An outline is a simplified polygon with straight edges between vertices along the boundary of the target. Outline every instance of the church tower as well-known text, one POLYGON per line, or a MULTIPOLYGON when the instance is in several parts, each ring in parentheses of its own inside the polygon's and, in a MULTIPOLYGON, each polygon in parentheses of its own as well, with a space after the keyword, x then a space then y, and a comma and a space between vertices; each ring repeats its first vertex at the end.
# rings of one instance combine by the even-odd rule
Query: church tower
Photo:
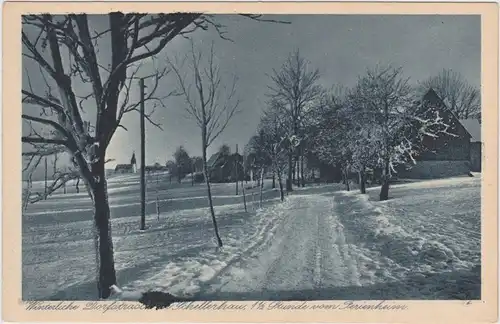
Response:
POLYGON ((135 154, 135 152, 133 152, 133 154, 131 158, 130 163, 131 164, 133 169, 133 173, 137 173, 137 164, 135 154))

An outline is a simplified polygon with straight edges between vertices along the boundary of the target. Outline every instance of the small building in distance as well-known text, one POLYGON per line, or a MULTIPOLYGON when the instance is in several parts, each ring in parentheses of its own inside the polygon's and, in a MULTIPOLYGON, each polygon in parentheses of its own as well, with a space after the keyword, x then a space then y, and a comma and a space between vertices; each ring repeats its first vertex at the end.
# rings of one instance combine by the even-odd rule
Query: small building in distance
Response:
POLYGON ((116 165, 115 170, 114 168, 114 173, 117 174, 132 173, 136 173, 137 171, 137 165, 136 161, 135 152, 133 152, 130 162, 130 164, 120 164, 116 165))
POLYGON ((114 170, 115 175, 116 174, 121 174, 130 173, 134 173, 134 169, 132 164, 117 164, 114 170))
POLYGON ((210 181, 215 183, 234 182, 238 177, 238 180, 243 180, 245 175, 244 176, 243 163, 243 157, 239 153, 227 154, 223 152, 215 152, 210 158, 207 162, 208 167, 210 176, 210 181))
POLYGON ((162 165, 158 163, 153 164, 155 165, 149 165, 145 166, 145 171, 146 173, 150 173, 163 172, 168 171, 167 167, 162 165))

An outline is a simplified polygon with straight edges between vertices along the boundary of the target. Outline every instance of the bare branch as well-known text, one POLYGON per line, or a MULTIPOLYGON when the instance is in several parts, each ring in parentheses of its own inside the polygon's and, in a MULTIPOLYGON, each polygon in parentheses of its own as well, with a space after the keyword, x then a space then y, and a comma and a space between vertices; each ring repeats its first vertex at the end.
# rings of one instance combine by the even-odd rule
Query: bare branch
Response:
POLYGON ((68 182, 72 180, 80 179, 80 175, 77 170, 73 170, 68 172, 62 172, 58 171, 53 175, 54 179, 51 183, 47 188, 47 190, 43 193, 38 193, 40 192, 35 193, 34 197, 29 197, 27 201, 32 204, 45 199, 49 196, 54 192, 61 188, 68 182))
POLYGON ((202 140, 204 148, 209 147, 226 128, 230 121, 237 112, 240 102, 236 97, 236 91, 237 79, 235 76, 232 82, 230 88, 224 88, 220 86, 222 82, 214 58, 214 46, 212 45, 206 68, 201 67, 202 52, 196 50, 191 40, 191 50, 187 58, 191 64, 190 70, 195 88, 194 95, 190 88, 185 85, 189 82, 186 75, 181 75, 179 67, 169 61, 176 76, 178 81, 179 91, 183 96, 187 104, 186 110, 189 115, 193 117, 202 131, 202 140), (221 94, 225 95, 224 101, 221 101, 221 94), (192 98, 196 97, 196 101, 192 98))
POLYGON ((28 120, 51 126, 67 139, 71 137, 70 136, 67 132, 62 126, 55 122, 51 120, 31 116, 23 114, 22 113, 22 118, 28 120))
POLYGON ((23 143, 29 143, 38 144, 36 143, 43 144, 54 144, 67 146, 68 145, 67 141, 66 141, 59 139, 44 138, 40 137, 35 137, 23 136, 21 139, 23 143))
MULTIPOLYGON (((200 127, 204 124, 196 102, 192 98, 191 91, 190 93, 190 88, 186 86, 186 81, 185 83, 186 76, 181 74, 179 68, 169 60, 167 59, 168 64, 169 64, 176 76, 179 88, 179 91, 183 96, 188 106, 186 109, 187 113, 191 116, 194 117, 197 123, 200 127)), ((179 66, 184 66, 185 58, 179 66)))
MULTIPOLYGON (((176 36, 202 15, 197 13, 191 14, 177 13, 179 14, 160 15, 156 18, 151 18, 150 22, 152 25, 156 25, 155 29, 149 34, 137 40, 135 47, 136 49, 146 46, 154 40, 160 38, 157 46, 153 49, 144 53, 133 56, 127 60, 126 64, 130 64, 153 56, 157 54, 176 36)), ((145 24, 142 28, 149 26, 150 24, 145 24)))
POLYGON ((36 62, 43 68, 55 79, 56 77, 56 73, 54 69, 43 57, 32 42, 31 43, 28 37, 24 31, 22 31, 22 41, 25 46, 30 53, 32 54, 30 55, 23 53, 24 56, 29 58, 36 62))
POLYGON ((467 119, 468 118, 475 118, 479 117, 481 111, 480 100, 480 90, 469 84, 460 73, 448 69, 444 69, 438 73, 438 74, 427 79, 420 83, 418 89, 422 95, 430 89, 432 88, 445 103, 452 112, 459 118, 467 119))
POLYGON ((22 94, 26 96, 22 98, 22 102, 27 103, 39 105, 39 106, 44 107, 51 108, 62 114, 64 113, 64 109, 60 104, 50 100, 46 99, 26 90, 22 90, 22 94))

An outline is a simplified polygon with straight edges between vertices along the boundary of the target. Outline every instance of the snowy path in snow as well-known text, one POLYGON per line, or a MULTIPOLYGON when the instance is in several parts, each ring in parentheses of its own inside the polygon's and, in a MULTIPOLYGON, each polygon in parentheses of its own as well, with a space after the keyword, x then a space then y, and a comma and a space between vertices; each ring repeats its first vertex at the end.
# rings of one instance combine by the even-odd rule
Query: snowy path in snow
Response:
POLYGON ((479 227, 478 180, 457 179, 453 182, 458 187, 449 193, 449 184, 437 182, 426 183, 426 190, 419 189, 414 185, 393 187, 393 194, 396 198, 387 202, 379 202, 370 198, 377 189, 371 189, 368 195, 344 191, 291 195, 287 199, 283 217, 279 217, 273 231, 267 234, 270 239, 249 255, 233 263, 207 283, 208 288, 201 291, 196 298, 203 300, 292 300, 355 299, 475 299, 480 297, 480 270, 479 263, 480 243, 475 235, 479 227), (452 221, 463 226, 459 229, 449 225, 452 221), (420 207, 433 200, 432 208, 420 207), (407 206, 408 210, 399 210, 400 205, 407 206))
POLYGON ((297 197, 295 206, 285 221, 283 230, 275 248, 271 253, 277 257, 269 266, 262 282, 264 289, 273 290, 281 290, 293 287, 300 289, 313 289, 329 283, 335 283, 341 285, 359 284, 359 276, 356 263, 351 256, 352 252, 346 242, 342 226, 332 212, 332 199, 325 198, 312 201, 307 200, 303 197, 297 197))
POLYGON ((337 287, 359 287, 369 279, 360 275, 360 261, 364 259, 361 250, 348 242, 343 226, 334 211, 335 200, 333 196, 311 195, 294 195, 287 198, 290 200, 286 216, 282 219, 269 244, 262 247, 261 254, 255 258, 248 258, 229 267, 211 283, 210 289, 200 294, 200 298, 204 299, 208 296, 222 296, 226 293, 246 295, 249 300, 260 294, 260 299, 308 298, 307 292, 314 292, 315 297, 326 289, 337 287), (296 292, 300 292, 300 296, 296 296, 296 292))

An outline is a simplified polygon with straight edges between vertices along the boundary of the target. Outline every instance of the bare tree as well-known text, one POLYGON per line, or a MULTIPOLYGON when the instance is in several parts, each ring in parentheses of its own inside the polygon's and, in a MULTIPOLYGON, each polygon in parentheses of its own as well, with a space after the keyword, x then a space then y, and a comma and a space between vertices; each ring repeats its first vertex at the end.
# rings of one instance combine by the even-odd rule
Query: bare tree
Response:
POLYGON ((36 203, 41 200, 45 200, 50 194, 63 187, 67 182, 79 178, 79 173, 73 168, 57 168, 57 162, 60 155, 65 153, 61 148, 51 147, 51 145, 40 144, 38 145, 31 145, 35 150, 23 152, 23 168, 22 172, 24 177, 28 179, 27 181, 29 192, 24 202, 25 208, 30 204, 36 203), (52 175, 49 175, 47 166, 44 177, 46 179, 43 191, 33 191, 31 186, 33 174, 37 168, 41 166, 42 160, 44 163, 48 157, 54 157, 53 162, 52 175), (49 185, 48 179, 52 179, 49 185))
POLYGON ((284 201, 283 181, 282 181, 286 167, 287 153, 289 145, 288 140, 286 123, 280 114, 279 102, 271 101, 270 105, 262 117, 259 126, 259 136, 263 138, 255 143, 262 144, 262 150, 266 156, 266 163, 270 163, 274 174, 277 175, 281 201, 284 201))
POLYGON ((53 173, 54 175, 57 171, 57 162, 59 158, 59 154, 57 153, 55 153, 53 157, 53 173))
POLYGON ((356 92, 356 87, 353 92, 347 93, 343 106, 343 122, 347 127, 345 128, 346 132, 343 145, 349 153, 352 169, 358 173, 358 180, 360 192, 366 194, 366 171, 368 168, 373 169, 377 166, 379 150, 379 146, 374 144, 374 140, 372 136, 375 132, 373 128, 375 123, 373 117, 375 116, 371 110, 364 106, 365 102, 362 101, 356 92))
MULTIPOLYGON (((109 27, 103 31, 93 31, 87 15, 83 14, 74 14, 55 16, 48 14, 23 16, 22 44, 24 58, 38 65, 46 83, 46 90, 32 88, 28 72, 28 88, 22 88, 23 103, 37 109, 22 115, 30 134, 22 137, 22 142, 31 145, 32 149, 25 154, 39 156, 51 148, 54 152, 67 151, 71 156, 72 167, 79 173, 94 204, 94 221, 98 268, 98 296, 106 299, 110 294, 110 287, 116 283, 112 242, 110 230, 110 216, 105 175, 106 149, 124 114, 138 109, 139 102, 132 102, 129 91, 142 62, 161 51, 170 40, 199 18, 201 14, 181 14, 148 16, 140 14, 126 14, 115 12, 108 15, 109 27), (98 49, 108 45, 111 57, 100 57, 98 49), (83 113, 90 105, 86 104, 88 100, 92 100, 95 112, 83 113), (84 94, 78 92, 80 88, 92 90, 84 94), (101 61, 110 64, 106 69, 101 61), (77 84, 90 86, 78 88, 77 84), (91 114, 92 118, 83 120, 91 114)), ((168 71, 164 69, 151 75, 154 80, 146 100, 162 105, 162 98, 153 96, 158 82, 168 71)), ((74 177, 73 173, 62 173, 56 176, 45 196, 49 194, 74 177)))
MULTIPOLYGON (((24 167, 22 172, 24 177, 25 175, 27 179, 23 181, 22 202, 22 207, 23 213, 27 208, 30 202, 32 193, 32 180, 33 170, 28 169, 31 168, 35 168, 36 164, 34 165, 28 165, 24 167)), ((38 161, 40 161, 42 157, 38 157, 38 161)))
POLYGON ((461 74, 450 69, 443 69, 440 73, 427 79, 420 83, 419 87, 422 95, 430 89, 432 88, 438 95, 448 106, 448 107, 457 117, 462 119, 473 118, 480 118, 481 112, 481 100, 480 89, 477 88, 468 83, 464 77, 461 74))
POLYGON ((229 86, 225 85, 220 75, 219 67, 215 61, 214 43, 211 45, 206 66, 201 62, 202 56, 202 52, 195 49, 193 41, 191 39, 191 52, 183 59, 189 61, 188 74, 183 72, 184 61, 180 64, 169 63, 177 77, 179 92, 184 97, 186 105, 185 108, 189 118, 195 121, 201 132, 202 157, 203 161, 203 171, 207 189, 208 200, 216 238, 219 247, 223 246, 218 230, 213 204, 211 191, 209 166, 207 164, 207 149, 219 136, 226 128, 233 116, 237 113, 240 102, 236 95, 237 78, 235 75, 229 86), (194 83, 194 89, 189 85, 194 83))
MULTIPOLYGON (((32 88, 29 72, 24 74, 27 85, 23 82, 22 94, 24 127, 28 130, 26 135, 23 130, 22 142, 31 147, 22 154, 28 157, 36 157, 26 163, 30 165, 40 163, 38 158, 60 152, 68 152, 71 156, 72 171, 58 174, 44 196, 48 195, 75 176, 74 170, 83 181, 94 206, 94 227, 96 232, 98 273, 98 296, 106 299, 110 294, 110 286, 116 284, 113 251, 110 228, 110 216, 105 175, 106 150, 113 135, 119 127, 124 128, 121 122, 123 115, 132 111, 138 111, 139 102, 133 102, 129 92, 142 64, 153 59, 176 35, 184 36, 198 29, 205 30, 212 26, 225 39, 224 26, 216 22, 212 16, 199 13, 181 13, 153 15, 114 12, 107 14, 108 24, 103 30, 95 30, 87 14, 50 15, 46 14, 22 16, 23 59, 36 63, 45 82, 46 89, 32 88), (29 105, 31 112, 24 112, 29 105)), ((144 100, 162 106, 164 97, 155 96, 158 81, 167 74, 168 69, 160 69, 148 76, 150 92, 144 100)), ((265 21, 259 15, 245 14, 250 19, 265 21)), ((147 113, 148 121, 158 126, 147 113)))
POLYGON ((28 207, 29 201, 31 195, 32 185, 32 180, 30 176, 29 178, 22 182, 24 182, 22 197, 22 208, 23 212, 26 211, 27 207, 28 207))
POLYGON ((244 152, 241 160, 241 164, 240 164, 243 171, 243 176, 241 179, 241 186, 243 199, 244 207, 245 212, 247 212, 246 194, 245 189, 245 184, 244 182, 246 178, 246 169, 245 164, 246 166, 245 159, 245 155, 244 152))
POLYGON ((322 89, 317 85, 320 75, 318 70, 309 68, 309 63, 300 54, 298 49, 290 54, 288 58, 282 66, 280 70, 273 70, 272 76, 270 76, 272 83, 269 87, 270 92, 269 96, 275 100, 282 102, 282 106, 285 111, 284 116, 289 118, 289 125, 293 138, 290 142, 298 141, 297 145, 289 147, 288 158, 288 177, 286 185, 287 191, 292 191, 293 163, 293 155, 296 154, 296 160, 299 161, 299 158, 302 154, 301 150, 295 150, 299 147, 301 139, 301 129, 304 116, 308 109, 308 105, 320 95, 322 89))

